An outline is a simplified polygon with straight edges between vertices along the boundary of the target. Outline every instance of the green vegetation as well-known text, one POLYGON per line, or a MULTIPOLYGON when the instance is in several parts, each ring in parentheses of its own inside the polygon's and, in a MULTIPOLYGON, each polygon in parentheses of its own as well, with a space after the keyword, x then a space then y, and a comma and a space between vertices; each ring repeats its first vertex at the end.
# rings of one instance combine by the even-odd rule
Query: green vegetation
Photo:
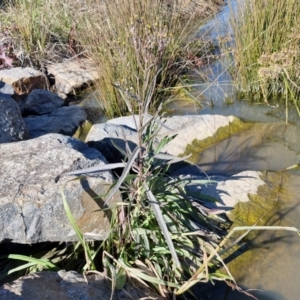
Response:
MULTIPOLYGON (((202 1, 166 1, 156 0, 134 1, 122 0, 116 2, 107 0, 67 1, 60 0, 48 1, 15 0, 6 2, 5 7, 0 12, 0 16, 3 21, 0 28, 13 42, 15 64, 39 66, 55 61, 60 61, 65 58, 72 59, 79 59, 85 57, 92 59, 100 75, 100 79, 95 82, 97 96, 108 117, 120 116, 128 113, 127 108, 123 101, 115 91, 114 85, 124 87, 126 91, 137 98, 130 100, 136 112, 138 108, 137 102, 147 98, 148 93, 154 79, 156 80, 151 105, 152 112, 156 109, 159 103, 165 101, 183 73, 203 62, 201 58, 213 52, 214 48, 210 42, 206 42, 193 38, 204 19, 200 17, 207 13, 207 4, 202 1), (193 18, 193 14, 197 14, 198 18, 193 18)), ((215 8, 216 0, 211 3, 210 11, 215 8)))
MULTIPOLYGON (((104 264, 112 281, 112 286, 122 287, 127 278, 136 278, 140 281, 152 286, 162 295, 183 293, 196 283, 211 280, 233 280, 230 275, 223 274, 218 270, 222 262, 215 249, 226 232, 220 228, 227 221, 213 211, 210 207, 215 200, 204 196, 199 193, 191 192, 187 188, 189 184, 211 184, 209 180, 201 180, 195 181, 169 176, 168 171, 170 166, 186 159, 188 157, 180 158, 160 153, 164 146, 175 137, 166 135, 161 141, 157 141, 158 134, 164 125, 159 118, 160 109, 153 117, 148 114, 152 94, 148 95, 147 100, 139 105, 139 115, 134 117, 134 110, 130 102, 131 96, 126 94, 124 90, 117 87, 115 92, 119 94, 134 118, 138 134, 138 144, 134 151, 119 149, 125 156, 125 162, 113 163, 110 168, 123 167, 123 172, 106 196, 103 202, 108 203, 116 191, 120 189, 123 196, 123 202, 113 209, 110 234, 96 252, 101 251, 104 255, 104 264)), ((92 254, 79 232, 78 236, 87 254, 87 261, 92 269, 92 254)), ((64 175, 88 174, 90 169, 68 172, 64 175)), ((68 216, 77 233, 79 231, 72 217, 68 216)), ((99 166, 98 172, 102 170, 103 166, 99 166)))
POLYGON ((114 86, 123 87, 128 94, 135 95, 130 100, 134 110, 138 111, 138 101, 142 101, 152 92, 151 109, 153 112, 161 102, 166 100, 166 89, 175 86, 181 73, 194 64, 197 57, 211 51, 211 45, 198 42, 194 42, 192 38, 199 23, 195 24, 191 18, 187 19, 182 17, 181 1, 170 1, 169 5, 165 5, 162 0, 146 1, 135 0, 131 1, 119 1, 117 6, 111 1, 104 1, 96 0, 87 18, 80 22, 78 30, 80 38, 92 59, 97 63, 99 72, 101 78, 96 83, 98 97, 103 104, 107 115, 111 117, 123 115, 128 113, 127 106, 115 90, 114 86), (155 78, 155 87, 152 83, 155 78), (154 91, 150 91, 150 86, 154 91))
POLYGON ((72 26, 73 19, 79 7, 79 3, 68 0, 65 1, 61 0, 50 1, 40 0, 33 1, 29 0, 14 0, 10 1, 4 1, 4 6, 0 11, 1 23, 0 27, 2 35, 4 33, 6 40, 10 42, 14 49, 14 54, 18 57, 14 63, 24 65, 40 66, 41 62, 61 60, 63 58, 70 57, 69 36, 72 26))
POLYGON ((285 1, 281 0, 277 1, 269 0, 251 0, 249 1, 237 0, 237 7, 233 8, 236 12, 232 20, 234 36, 236 43, 234 53, 236 63, 234 73, 237 84, 244 97, 254 101, 264 101, 268 104, 281 102, 286 103, 293 102, 298 112, 300 90, 299 85, 299 65, 300 61, 299 40, 299 28, 300 4, 298 0, 285 1))
MULTIPOLYGON (((186 160, 192 151, 192 161, 203 150, 250 125, 237 122, 219 130, 216 135, 201 142, 195 141, 187 150, 186 157, 180 158, 160 153, 173 136, 165 137, 158 142, 157 135, 164 125, 160 118, 161 104, 167 100, 168 94, 173 89, 189 96, 189 90, 184 82, 180 82, 180 75, 188 69, 203 63, 201 57, 213 51, 211 44, 193 40, 195 21, 182 15, 186 1, 136 0, 120 0, 116 1, 102 0, 73 1, 67 0, 44 1, 16 0, 7 2, 5 9, 0 13, 3 18, 1 30, 8 30, 11 38, 16 39, 22 54, 21 64, 27 59, 30 64, 39 65, 45 62, 70 58, 79 59, 83 56, 93 59, 101 77, 95 84, 99 99, 108 117, 131 114, 135 121, 138 134, 138 143, 135 149, 119 149, 125 157, 124 161, 114 164, 111 168, 122 167, 123 171, 104 199, 106 205, 117 190, 121 191, 124 201, 114 208, 104 207, 112 210, 111 229, 108 238, 99 245, 87 242, 73 217, 62 191, 64 207, 69 220, 77 235, 79 241, 70 251, 69 247, 54 249, 40 259, 11 254, 0 258, 27 261, 25 265, 16 267, 5 273, 9 274, 25 268, 57 270, 60 265, 67 265, 78 260, 77 266, 80 271, 99 270, 96 262, 102 262, 112 283, 112 289, 121 288, 128 279, 133 278, 153 288, 164 297, 178 295, 190 290, 195 283, 219 280, 234 281, 220 255, 228 251, 223 247, 232 234, 225 231, 226 217, 221 214, 223 209, 214 210, 216 200, 188 190, 190 184, 214 184, 208 180, 193 181, 177 177, 171 177, 168 172, 171 165, 186 160), (78 258, 81 246, 85 261, 78 258), (222 265, 227 273, 219 272, 222 265)), ((276 10, 269 0, 246 2, 240 13, 241 18, 235 23, 237 75, 241 80, 241 91, 249 93, 256 99, 262 99, 268 103, 271 97, 296 99, 299 91, 296 81, 298 77, 298 38, 295 20, 299 11, 299 6, 296 1, 279 1, 276 10), (269 19, 259 13, 268 11, 269 19)), ((266 227, 250 227, 234 228, 233 232, 243 230, 247 233, 252 230, 262 230, 266 227)), ((266 229, 283 229, 299 232, 296 228, 271 227, 266 229)), ((80 174, 81 170, 64 175, 80 174)), ((235 244, 242 238, 236 238, 235 244)))

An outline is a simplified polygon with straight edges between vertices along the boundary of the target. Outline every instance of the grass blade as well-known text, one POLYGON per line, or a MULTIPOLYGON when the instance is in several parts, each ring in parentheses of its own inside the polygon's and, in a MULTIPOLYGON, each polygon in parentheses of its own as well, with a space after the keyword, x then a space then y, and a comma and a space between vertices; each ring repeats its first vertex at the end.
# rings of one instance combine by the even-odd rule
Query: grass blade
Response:
POLYGON ((76 175, 92 173, 100 172, 114 169, 119 168, 125 167, 125 163, 111 163, 113 164, 108 164, 96 166, 91 167, 83 169, 76 170, 64 173, 59 176, 76 175))
POLYGON ((119 188, 122 184, 125 178, 130 171, 132 166, 134 163, 139 153, 140 148, 138 147, 136 147, 129 159, 118 181, 111 190, 108 195, 105 201, 104 206, 105 206, 118 190, 119 188))
POLYGON ((153 194, 149 188, 146 183, 144 183, 144 187, 146 191, 148 197, 153 210, 158 223, 162 231, 167 243, 173 259, 173 261, 176 267, 180 267, 181 266, 173 243, 169 232, 158 203, 153 194))
POLYGON ((88 245, 84 239, 83 234, 77 224, 71 212, 68 204, 65 197, 63 190, 61 190, 61 193, 63 200, 64 209, 66 213, 68 219, 78 238, 81 244, 84 249, 86 260, 87 265, 88 263, 88 269, 93 268, 91 269, 95 269, 94 263, 93 262, 92 255, 90 249, 88 245))

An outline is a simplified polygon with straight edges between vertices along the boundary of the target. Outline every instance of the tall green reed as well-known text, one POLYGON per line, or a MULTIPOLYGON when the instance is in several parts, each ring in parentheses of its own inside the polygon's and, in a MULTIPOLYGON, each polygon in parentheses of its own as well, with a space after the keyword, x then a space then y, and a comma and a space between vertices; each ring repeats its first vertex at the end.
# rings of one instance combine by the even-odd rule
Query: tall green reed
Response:
MULTIPOLYGON (((96 83, 96 90, 99 99, 103 105, 108 116, 113 117, 128 113, 127 107, 116 91, 113 85, 125 87, 127 93, 142 101, 147 98, 150 88, 155 90, 151 102, 151 110, 157 108, 159 103, 166 100, 165 87, 174 86, 179 75, 186 66, 183 60, 184 49, 188 49, 189 40, 195 32, 195 28, 192 24, 192 18, 182 18, 182 1, 170 1, 165 6, 164 1, 156 0, 137 1, 119 0, 117 2, 96 0, 91 5, 91 9, 89 15, 84 15, 79 24, 80 39, 89 52, 90 56, 98 66, 100 78, 96 83), (156 77, 155 87, 151 84, 156 77)), ((138 105, 135 99, 131 99, 133 108, 137 113, 138 105)), ((195 51, 199 52, 199 48, 195 51)))
POLYGON ((287 98, 295 105, 298 111, 298 98, 300 94, 299 79, 299 64, 300 60, 299 39, 300 4, 298 0, 285 1, 281 0, 277 1, 269 0, 252 0, 248 1, 236 0, 236 7, 231 8, 233 11, 232 24, 235 40, 235 48, 234 52, 235 62, 235 79, 240 90, 246 97, 254 101, 264 101, 268 104, 281 102, 285 103, 287 98))

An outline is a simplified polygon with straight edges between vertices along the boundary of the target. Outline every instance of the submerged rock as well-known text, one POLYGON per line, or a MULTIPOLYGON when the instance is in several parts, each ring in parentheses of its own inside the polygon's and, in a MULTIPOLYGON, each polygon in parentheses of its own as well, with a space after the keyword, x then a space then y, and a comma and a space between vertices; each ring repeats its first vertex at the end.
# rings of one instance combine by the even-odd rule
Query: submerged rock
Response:
POLYGON ((29 138, 28 132, 24 121, 21 115, 20 109, 16 102, 9 96, 0 93, 0 143, 7 143, 19 141, 29 138))
MULTIPOLYGON (((105 238, 109 229, 110 211, 97 211, 103 207, 103 199, 93 199, 98 195, 104 195, 114 178, 110 172, 102 172, 99 176, 89 177, 80 180, 70 181, 74 177, 70 176, 62 177, 57 181, 59 175, 64 172, 79 168, 105 164, 106 160, 99 151, 90 148, 85 144, 75 139, 57 134, 50 134, 32 140, 0 145, 0 241, 8 240, 19 243, 36 243, 46 241, 73 241, 78 240, 66 216, 63 206, 61 190, 63 190, 70 207, 72 213, 83 233, 91 233, 96 234, 98 240, 105 238)), ((111 201, 112 206, 116 201, 121 201, 118 194, 111 201)))

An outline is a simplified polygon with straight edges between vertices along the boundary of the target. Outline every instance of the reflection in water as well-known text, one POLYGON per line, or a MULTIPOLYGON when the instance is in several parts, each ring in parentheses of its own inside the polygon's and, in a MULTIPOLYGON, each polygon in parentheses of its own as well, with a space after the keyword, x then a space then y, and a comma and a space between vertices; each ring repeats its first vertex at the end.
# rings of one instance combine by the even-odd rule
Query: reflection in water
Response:
POLYGON ((199 160, 199 166, 205 171, 211 174, 235 174, 244 170, 273 171, 277 171, 282 170, 297 163, 299 155, 298 151, 300 143, 300 137, 299 130, 295 125, 280 123, 255 123, 247 130, 237 135, 235 135, 215 145, 209 149, 201 153, 199 160))

